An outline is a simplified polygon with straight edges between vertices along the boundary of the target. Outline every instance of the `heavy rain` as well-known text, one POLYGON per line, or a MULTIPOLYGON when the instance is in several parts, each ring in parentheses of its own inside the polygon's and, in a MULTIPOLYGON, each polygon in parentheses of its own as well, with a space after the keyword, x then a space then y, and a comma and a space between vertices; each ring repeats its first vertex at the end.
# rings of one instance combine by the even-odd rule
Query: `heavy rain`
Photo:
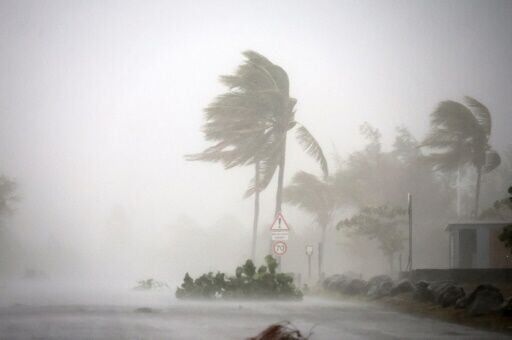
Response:
POLYGON ((501 1, 371 1, 230 1, 128 1, 0 0, 0 339, 498 339, 512 336, 512 43, 512 1, 501 1))

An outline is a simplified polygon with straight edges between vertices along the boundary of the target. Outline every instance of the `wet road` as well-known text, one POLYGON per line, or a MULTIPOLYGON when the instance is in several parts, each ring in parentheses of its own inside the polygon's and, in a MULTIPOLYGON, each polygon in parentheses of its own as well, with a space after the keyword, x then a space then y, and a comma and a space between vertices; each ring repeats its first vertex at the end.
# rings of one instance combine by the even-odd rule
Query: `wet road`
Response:
POLYGON ((312 340, 319 339, 503 339, 508 338, 503 335, 476 330, 466 327, 396 312, 374 304, 306 299, 302 302, 209 302, 211 303, 177 301, 169 297, 167 305, 160 299, 147 299, 141 298, 122 306, 76 305, 46 306, 31 306, 22 304, 0 307, 0 339, 243 339, 257 333, 268 324, 283 320, 289 320, 306 334, 314 325, 312 340))

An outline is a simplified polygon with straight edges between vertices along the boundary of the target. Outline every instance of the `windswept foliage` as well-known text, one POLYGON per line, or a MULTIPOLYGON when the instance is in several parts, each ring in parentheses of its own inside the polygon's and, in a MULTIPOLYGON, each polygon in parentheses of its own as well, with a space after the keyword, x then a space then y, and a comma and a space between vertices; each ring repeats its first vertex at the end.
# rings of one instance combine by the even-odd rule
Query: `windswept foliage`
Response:
POLYGON ((498 167, 501 161, 499 154, 491 148, 489 141, 491 134, 492 124, 491 115, 487 107, 472 97, 464 97, 466 105, 450 100, 441 102, 431 115, 431 129, 421 146, 427 148, 431 151, 427 159, 435 170, 448 172, 458 170, 467 165, 473 166, 477 173, 473 213, 474 217, 478 215, 481 178, 482 173, 487 173, 498 167))
POLYGON ((176 289, 176 297, 181 299, 194 298, 208 299, 217 298, 243 298, 247 299, 262 298, 293 299, 302 299, 302 292, 294 285, 292 276, 284 273, 276 273, 277 263, 273 257, 269 255, 265 257, 266 266, 262 266, 257 269, 251 260, 247 260, 243 266, 236 267, 235 276, 228 276, 224 273, 218 272, 215 274, 211 272, 202 275, 195 280, 187 273, 181 286, 176 289))
MULTIPOLYGON (((501 220, 505 221, 512 220, 512 197, 508 197, 494 202, 493 206, 483 211, 480 215, 480 219, 485 220, 501 220)), ((508 194, 512 196, 512 185, 508 190, 508 194)))
POLYGON ((276 213, 281 209, 287 132, 297 126, 297 137, 304 150, 319 163, 325 176, 328 174, 327 161, 319 144, 307 129, 295 120, 295 107, 297 99, 290 97, 288 74, 279 66, 274 64, 256 51, 244 51, 245 62, 231 75, 221 76, 221 81, 229 91, 219 96, 205 110, 205 123, 202 129, 206 140, 214 144, 202 152, 186 156, 187 160, 217 162, 221 163, 228 169, 236 166, 255 165, 255 175, 245 193, 246 198, 255 194, 255 214, 253 226, 253 245, 255 243, 259 206, 259 193, 267 187, 279 167, 279 174, 276 198, 276 213))
MULTIPOLYGON (((284 189, 284 201, 301 209, 314 216, 316 222, 321 229, 321 242, 325 246, 325 236, 326 230, 338 205, 337 195, 335 191, 335 187, 331 184, 328 178, 320 179, 313 175, 303 171, 299 171, 292 179, 291 184, 284 189)), ((321 256, 322 260, 325 249, 323 245, 321 256)), ((321 273, 323 268, 320 268, 321 273)))
POLYGON ((344 219, 337 224, 337 229, 343 229, 347 231, 348 235, 365 237, 371 240, 375 240, 379 243, 379 247, 383 253, 388 258, 391 267, 394 254, 404 249, 405 236, 401 227, 405 225, 405 217, 406 212, 403 208, 384 206, 378 207, 365 207, 360 210, 359 213, 348 219, 344 219))
POLYGON ((261 176, 259 183, 253 183, 246 194, 251 195, 257 190, 262 190, 267 187, 281 163, 284 152, 287 131, 297 126, 297 137, 304 148, 321 166, 323 173, 328 174, 327 161, 318 143, 305 127, 296 122, 294 109, 297 99, 289 97, 289 81, 287 73, 279 66, 272 63, 268 59, 254 51, 247 51, 243 53, 246 59, 244 63, 239 66, 235 74, 221 77, 221 82, 228 87, 229 91, 216 99, 211 105, 206 108, 206 122, 203 128, 206 140, 216 143, 201 153, 187 156, 188 160, 199 160, 221 162, 228 168, 257 162, 261 162, 260 172, 261 176))
POLYGON ((293 178, 290 185, 285 188, 284 193, 284 201, 297 207, 313 215, 317 223, 324 229, 330 221, 337 206, 337 199, 335 189, 327 180, 322 180, 311 174, 300 170, 293 178))
MULTIPOLYGON (((495 202, 493 207, 488 209, 482 213, 481 218, 493 219, 497 219, 509 221, 512 220, 512 186, 508 188, 508 194, 511 196, 495 202)), ((506 225, 497 238, 504 243, 505 247, 510 249, 512 254, 512 225, 506 225)))

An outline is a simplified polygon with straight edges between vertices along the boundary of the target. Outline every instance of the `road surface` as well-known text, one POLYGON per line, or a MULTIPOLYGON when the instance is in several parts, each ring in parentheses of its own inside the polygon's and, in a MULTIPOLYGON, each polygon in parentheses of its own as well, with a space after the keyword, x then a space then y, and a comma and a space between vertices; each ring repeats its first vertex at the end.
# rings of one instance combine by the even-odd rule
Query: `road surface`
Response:
POLYGON ((506 339, 504 335, 477 330, 462 326, 396 312, 379 305, 366 303, 335 301, 307 298, 301 302, 193 302, 179 301, 173 298, 171 293, 157 294, 138 292, 136 298, 128 298, 121 302, 117 300, 115 305, 108 299, 96 294, 92 304, 82 300, 79 304, 70 304, 69 300, 60 305, 45 305, 43 300, 35 304, 28 301, 7 305, 0 306, 0 339, 13 339, 242 339, 256 334, 269 324, 283 320, 289 320, 306 334, 314 326, 312 340, 329 339, 469 339, 506 339))

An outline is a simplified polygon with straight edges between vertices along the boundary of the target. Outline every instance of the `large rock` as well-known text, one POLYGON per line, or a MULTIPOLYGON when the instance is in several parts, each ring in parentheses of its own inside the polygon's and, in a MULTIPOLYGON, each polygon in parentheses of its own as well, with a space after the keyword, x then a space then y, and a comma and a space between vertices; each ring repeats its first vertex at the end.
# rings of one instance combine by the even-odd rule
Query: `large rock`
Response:
POLYGON ((377 286, 381 283, 385 281, 392 281, 392 279, 390 276, 386 275, 377 275, 368 280, 368 287, 377 286))
POLYGON ((429 283, 428 288, 428 290, 431 292, 432 300, 437 303, 439 302, 439 298, 443 293, 445 291, 450 288, 454 286, 454 282, 452 281, 436 281, 429 283))
POLYGON ((354 277, 356 274, 347 274, 338 274, 327 277, 322 283, 323 288, 326 290, 351 295, 361 294, 366 292, 367 285, 366 281, 359 278, 354 277))
POLYGON ((481 289, 478 291, 474 299, 468 307, 468 313, 472 316, 476 316, 483 315, 498 311, 500 310, 504 301, 503 295, 501 293, 496 287, 490 286, 494 289, 489 288, 481 289))
POLYGON ((328 277, 323 280, 322 284, 323 288, 327 290, 331 290, 332 288, 333 282, 343 276, 341 275, 337 274, 328 277))
POLYGON ((472 293, 463 298, 458 299, 455 306, 457 308, 467 308, 468 314, 474 316, 482 315, 498 311, 503 308, 504 299, 499 289, 489 284, 483 284, 476 287, 472 293))
POLYGON ((341 282, 346 279, 345 276, 344 276, 340 274, 336 274, 325 279, 322 284, 324 289, 331 291, 335 291, 340 283, 341 282))
POLYGON ((501 312, 503 316, 507 316, 508 317, 512 316, 512 297, 508 297, 503 303, 500 309, 501 312))
POLYGON ((371 297, 369 298, 377 299, 385 296, 390 295, 391 288, 393 287, 393 283, 391 279, 389 277, 389 280, 383 280, 379 282, 378 281, 376 282, 372 285, 368 284, 367 296, 371 297))
POLYGON ((415 290, 415 288, 411 281, 407 279, 402 279, 393 285, 390 291, 390 295, 392 295, 392 296, 404 293, 411 292, 415 290))
POLYGON ((354 295, 361 294, 366 292, 367 285, 366 281, 365 281, 361 279, 349 279, 351 280, 347 280, 345 285, 341 292, 348 295, 354 295))
POLYGON ((447 307, 455 305, 456 301, 465 296, 465 292, 463 288, 454 285, 450 285, 445 287, 442 292, 438 295, 437 299, 437 303, 439 303, 443 307, 447 307))
POLYGON ((421 280, 416 283, 414 292, 413 297, 415 300, 424 301, 432 301, 433 299, 433 295, 431 291, 430 289, 429 291, 429 284, 431 284, 427 281, 421 280))

